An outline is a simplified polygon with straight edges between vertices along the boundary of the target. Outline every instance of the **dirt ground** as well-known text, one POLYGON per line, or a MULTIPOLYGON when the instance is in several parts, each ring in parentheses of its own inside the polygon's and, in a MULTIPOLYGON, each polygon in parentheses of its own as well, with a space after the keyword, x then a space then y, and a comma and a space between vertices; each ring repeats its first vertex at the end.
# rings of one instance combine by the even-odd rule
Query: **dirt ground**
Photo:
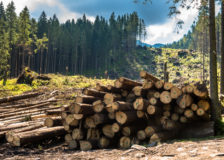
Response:
POLYGON ((216 139, 196 141, 191 141, 163 143, 156 146, 147 148, 143 147, 131 149, 124 150, 114 149, 108 149, 88 151, 72 151, 67 149, 63 143, 50 146, 41 148, 37 147, 18 148, 12 147, 6 143, 0 144, 0 159, 15 160, 22 160, 26 159, 35 160, 68 160, 72 159, 77 160, 127 160, 135 159, 144 160, 184 160, 182 159, 191 160, 224 160, 224 138, 216 138, 216 139))

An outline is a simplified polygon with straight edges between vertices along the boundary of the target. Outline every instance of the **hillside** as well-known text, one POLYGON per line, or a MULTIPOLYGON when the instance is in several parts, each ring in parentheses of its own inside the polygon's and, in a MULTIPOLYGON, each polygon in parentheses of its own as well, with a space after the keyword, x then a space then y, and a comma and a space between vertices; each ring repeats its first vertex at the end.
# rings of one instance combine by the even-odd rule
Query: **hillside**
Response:
MULTIPOLYGON (((180 83, 178 82, 185 83, 196 82, 202 80, 202 72, 203 66, 202 55, 201 53, 188 50, 177 49, 161 48, 162 49, 156 48, 141 48, 139 47, 135 53, 131 54, 126 58, 126 62, 122 61, 117 64, 114 72, 108 72, 111 77, 115 78, 119 76, 123 76, 135 79, 139 79, 138 71, 145 70, 151 73, 160 78, 163 78, 163 66, 165 62, 167 62, 168 70, 170 74, 170 81, 176 83, 180 83)), ((205 67, 205 78, 208 73, 208 66, 206 62, 205 67)))

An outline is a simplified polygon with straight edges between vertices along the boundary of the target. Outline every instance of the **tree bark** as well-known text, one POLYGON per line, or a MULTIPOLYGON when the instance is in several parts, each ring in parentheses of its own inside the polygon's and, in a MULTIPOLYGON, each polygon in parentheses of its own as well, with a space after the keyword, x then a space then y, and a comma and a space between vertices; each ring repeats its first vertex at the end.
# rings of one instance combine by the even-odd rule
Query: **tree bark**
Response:
POLYGON ((24 99, 35 97, 41 95, 40 93, 36 92, 32 93, 34 92, 30 93, 14 96, 11 96, 3 98, 0 99, 0 103, 3 103, 15 101, 19 100, 24 99))
POLYGON ((224 3, 222 0, 221 5, 221 73, 220 88, 221 86, 220 90, 220 94, 224 94, 224 3))
POLYGON ((216 47, 216 43, 215 24, 215 0, 209 0, 209 17, 210 25, 209 23, 210 35, 210 94, 212 106, 212 112, 211 112, 213 121, 214 120, 217 121, 221 119, 221 106, 219 102, 218 95, 217 75, 217 58, 216 47))
POLYGON ((24 132, 17 134, 16 133, 13 137, 13 145, 15 146, 19 146, 30 143, 37 142, 41 142, 39 141, 47 138, 51 138, 56 136, 60 136, 66 133, 65 132, 63 125, 58 127, 47 128, 43 128, 35 130, 24 132))

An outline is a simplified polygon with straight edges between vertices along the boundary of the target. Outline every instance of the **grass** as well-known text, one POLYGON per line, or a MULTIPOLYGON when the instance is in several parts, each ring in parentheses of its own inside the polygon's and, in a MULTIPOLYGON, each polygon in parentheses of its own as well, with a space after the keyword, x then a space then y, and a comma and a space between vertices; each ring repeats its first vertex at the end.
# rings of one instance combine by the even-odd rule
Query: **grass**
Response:
POLYGON ((37 90, 41 88, 46 87, 49 89, 53 89, 64 90, 74 88, 75 88, 95 87, 96 83, 100 83, 104 85, 111 84, 113 84, 114 80, 106 79, 101 78, 103 79, 90 78, 83 76, 78 75, 72 76, 66 76, 59 74, 46 74, 52 79, 49 81, 47 81, 35 79, 32 83, 32 85, 22 84, 18 84, 16 83, 16 79, 9 79, 6 84, 7 85, 3 86, 3 81, 0 81, 0 97, 2 97, 12 95, 18 95, 23 93, 29 91, 37 89, 37 90))

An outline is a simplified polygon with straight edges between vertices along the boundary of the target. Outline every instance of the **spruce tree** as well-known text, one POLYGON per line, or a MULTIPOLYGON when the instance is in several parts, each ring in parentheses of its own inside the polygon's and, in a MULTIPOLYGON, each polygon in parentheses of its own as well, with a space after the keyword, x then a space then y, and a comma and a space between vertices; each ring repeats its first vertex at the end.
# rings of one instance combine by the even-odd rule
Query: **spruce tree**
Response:
POLYGON ((20 14, 19 18, 18 27, 18 39, 19 53, 22 53, 22 64, 20 70, 20 71, 24 69, 25 65, 25 50, 28 50, 30 46, 31 42, 30 34, 31 30, 30 19, 29 11, 27 7, 25 7, 20 14))
POLYGON ((6 22, 8 37, 9 41, 10 53, 11 60, 10 58, 10 72, 11 76, 15 76, 15 68, 16 56, 15 47, 17 39, 17 16, 15 12, 15 6, 13 1, 10 3, 9 3, 6 9, 6 16, 7 22, 6 22))
POLYGON ((5 85, 8 77, 9 75, 9 67, 10 69, 8 62, 10 57, 9 52, 9 47, 8 36, 6 28, 6 24, 3 3, 1 3, 0 6, 0 80, 4 79, 3 80, 3 85, 5 85))

